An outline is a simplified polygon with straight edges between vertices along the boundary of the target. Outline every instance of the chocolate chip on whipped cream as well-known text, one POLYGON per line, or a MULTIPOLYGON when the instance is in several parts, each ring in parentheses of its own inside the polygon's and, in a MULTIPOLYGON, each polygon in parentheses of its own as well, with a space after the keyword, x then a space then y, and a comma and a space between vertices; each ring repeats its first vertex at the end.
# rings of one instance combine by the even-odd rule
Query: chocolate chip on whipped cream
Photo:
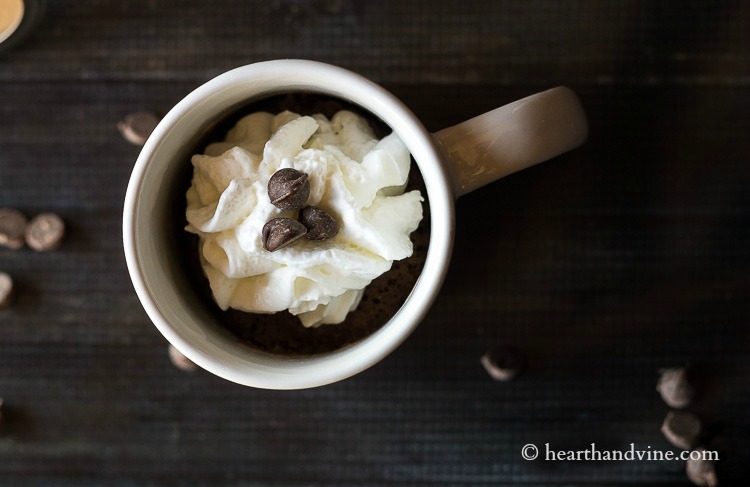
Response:
POLYGON ((309 240, 325 240, 334 237, 339 231, 339 226, 336 220, 330 214, 319 208, 314 206, 308 206, 301 209, 299 215, 299 221, 306 227, 307 232, 303 237, 309 240))
POLYGON ((262 240, 264 248, 270 252, 273 252, 286 246, 297 240, 308 232, 304 225, 296 220, 289 218, 274 218, 267 222, 262 229, 262 240))
POLYGON ((271 203, 278 208, 282 210, 298 210, 304 206, 310 194, 310 190, 309 175, 292 168, 285 168, 279 170, 272 175, 268 183, 268 193, 271 203))

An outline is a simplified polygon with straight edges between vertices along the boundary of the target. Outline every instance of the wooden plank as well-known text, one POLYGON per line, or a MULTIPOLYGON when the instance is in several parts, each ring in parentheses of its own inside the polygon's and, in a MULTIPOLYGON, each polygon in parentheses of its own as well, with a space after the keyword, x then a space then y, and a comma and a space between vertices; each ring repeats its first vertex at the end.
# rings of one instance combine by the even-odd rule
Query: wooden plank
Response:
POLYGON ((48 1, 47 14, 35 34, 16 50, 8 52, 0 72, 0 80, 89 79, 173 80, 178 79, 206 79, 239 65, 275 58, 309 58, 342 65, 384 83, 419 84, 478 84, 512 85, 557 83, 722 84, 747 86, 750 74, 747 52, 749 6, 744 2, 681 2, 678 9, 671 3, 609 0, 560 5, 552 0, 522 2, 492 1, 472 2, 471 9, 461 2, 426 0, 403 2, 358 2, 354 0, 247 2, 186 2, 179 0, 137 0, 125 2, 79 1, 48 1))

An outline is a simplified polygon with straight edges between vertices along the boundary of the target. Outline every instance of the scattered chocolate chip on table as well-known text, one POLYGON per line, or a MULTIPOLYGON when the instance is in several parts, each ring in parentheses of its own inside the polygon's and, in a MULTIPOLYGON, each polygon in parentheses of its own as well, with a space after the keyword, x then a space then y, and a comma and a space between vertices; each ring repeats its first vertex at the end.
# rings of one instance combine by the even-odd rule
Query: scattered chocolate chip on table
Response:
POLYGON ((702 431, 702 426, 700 420, 692 413, 685 411, 670 411, 666 417, 662 425, 661 430, 667 440, 673 445, 684 450, 690 450, 696 443, 702 431))
POLYGON ((12 300, 13 296, 14 286, 13 281, 10 275, 4 272, 0 272, 0 310, 9 306, 12 300))
POLYGON ((24 233, 28 221, 25 215, 18 210, 10 208, 2 208, 0 211, 0 246, 12 249, 18 249, 24 246, 24 233))
POLYGON ((172 345, 170 343, 169 347, 168 352, 170 360, 174 366, 182 370, 187 371, 193 371, 198 369, 198 366, 188 358, 172 345))
POLYGON ((492 378, 498 381, 508 381, 514 378, 522 368, 524 360, 520 352, 517 348, 509 346, 500 346, 491 348, 481 357, 480 361, 487 372, 492 378))
POLYGON ((158 124, 160 119, 157 115, 151 112, 144 111, 132 113, 126 116, 122 121, 118 122, 117 127, 120 132, 125 139, 132 144, 142 146, 146 141, 158 124))
POLYGON ((688 379, 687 369, 683 368, 668 368, 662 370, 656 388, 665 403, 671 407, 679 409, 687 407, 692 401, 695 395, 694 390, 688 379))
POLYGON ((42 213, 31 220, 27 225, 25 231, 25 238, 27 245, 33 249, 40 252, 52 250, 56 248, 61 244, 65 231, 65 224, 61 217, 53 213, 42 213))
POLYGON ((706 450, 701 447, 692 451, 690 456, 686 463, 686 473, 691 482, 699 486, 714 487, 718 486, 718 478, 716 473, 714 461, 704 458, 706 450), (700 451, 700 456, 694 454, 700 451))

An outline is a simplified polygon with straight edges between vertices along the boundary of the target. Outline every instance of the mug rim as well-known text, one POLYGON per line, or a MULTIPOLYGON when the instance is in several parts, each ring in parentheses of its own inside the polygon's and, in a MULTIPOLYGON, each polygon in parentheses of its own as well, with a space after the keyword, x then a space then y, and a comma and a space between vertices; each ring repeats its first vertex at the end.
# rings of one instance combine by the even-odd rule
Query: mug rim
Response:
MULTIPOLYGON (((368 79, 349 70, 321 62, 293 59, 260 62, 239 67, 219 75, 196 88, 173 107, 160 122, 141 150, 128 183, 123 213, 123 242, 127 267, 138 297, 152 322, 167 340, 189 359, 210 372, 233 382, 249 386, 272 389, 301 389, 329 384, 352 376, 377 363, 399 346, 421 322, 437 295, 446 274, 452 249, 454 230, 454 201, 445 161, 432 136, 410 110, 391 93, 368 79), (431 228, 426 260, 414 287, 401 308, 380 328, 361 340, 329 353, 310 356, 266 356, 267 352, 247 350, 258 362, 245 361, 215 344, 189 337, 185 331, 183 323, 174 323, 165 316, 165 305, 147 282, 153 273, 164 272, 145 266, 139 251, 143 239, 138 229, 146 224, 139 221, 139 203, 143 198, 142 185, 166 140, 177 135, 182 124, 186 131, 191 119, 200 119, 198 109, 234 90, 247 99, 271 94, 270 87, 275 88, 277 93, 304 89, 339 97, 360 105, 388 124, 404 141, 422 173, 431 210, 431 228)), ((214 112, 222 112, 232 108, 227 105, 218 110, 213 106, 214 112)))

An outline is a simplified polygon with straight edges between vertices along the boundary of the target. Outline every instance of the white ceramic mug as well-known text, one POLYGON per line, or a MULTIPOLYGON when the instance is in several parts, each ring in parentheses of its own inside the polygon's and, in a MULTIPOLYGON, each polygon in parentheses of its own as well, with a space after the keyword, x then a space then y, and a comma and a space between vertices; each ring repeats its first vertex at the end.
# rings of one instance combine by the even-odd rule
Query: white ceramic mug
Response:
POLYGON ((587 121, 578 99, 570 89, 561 86, 523 99, 431 135, 405 105, 380 86, 352 72, 323 63, 301 60, 278 60, 254 64, 231 70, 205 83, 183 99, 161 121, 142 149, 129 182, 124 208, 123 235, 127 265, 138 296, 152 321, 171 344, 202 368, 238 384, 271 389, 299 389, 325 385, 351 376, 380 361, 406 339, 425 315, 439 291, 448 266, 454 235, 454 198, 508 174, 553 157, 581 144, 587 136, 587 121), (184 192, 173 189, 189 161, 196 141, 207 133, 223 116, 253 101, 283 92, 314 92, 335 96, 363 107, 389 125, 407 145, 423 176, 431 211, 431 232, 425 265, 411 294, 395 315, 377 331, 358 342, 330 353, 306 357, 276 355, 246 347, 212 317, 204 305, 189 299, 188 284, 180 276, 175 247, 178 237, 171 232, 175 227, 173 205, 184 205, 184 192))

